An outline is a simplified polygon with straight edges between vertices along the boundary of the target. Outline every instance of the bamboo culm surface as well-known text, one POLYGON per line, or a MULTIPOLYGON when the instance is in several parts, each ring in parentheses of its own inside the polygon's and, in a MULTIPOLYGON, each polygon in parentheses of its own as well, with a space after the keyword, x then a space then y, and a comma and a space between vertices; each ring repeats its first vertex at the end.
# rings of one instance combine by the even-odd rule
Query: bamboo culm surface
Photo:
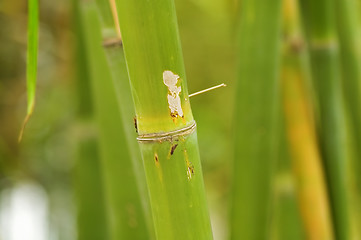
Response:
POLYGON ((237 101, 236 105, 235 148, 233 199, 231 226, 231 239, 267 239, 270 233, 270 223, 272 184, 275 167, 275 161, 277 157, 277 142, 279 103, 279 75, 280 57, 279 50, 280 46, 281 12, 281 1, 266 2, 261 0, 243 0, 240 5, 238 72, 237 101))
POLYGON ((82 22, 80 7, 78 1, 73 1, 73 5, 74 31, 76 34, 75 56, 76 76, 75 90, 77 102, 76 113, 76 123, 73 131, 76 146, 75 151, 74 181, 75 197, 77 208, 77 240, 84 240, 92 238, 103 239, 109 239, 106 217, 106 206, 104 194, 104 186, 103 175, 100 166, 101 166, 99 150, 99 143, 95 131, 93 100, 91 94, 90 71, 86 52, 84 30, 82 22))
POLYGON ((174 2, 170 0, 151 1, 143 0, 135 1, 117 0, 119 22, 135 108, 138 138, 144 164, 155 230, 156 238, 160 240, 176 239, 212 239, 212 233, 205 195, 195 124, 190 106, 182 55, 178 33, 174 2))
MULTIPOLYGON (((154 239, 154 228, 151 214, 148 191, 146 184, 143 162, 142 162, 140 150, 136 139, 135 118, 135 114, 128 75, 120 33, 116 4, 114 0, 105 1, 101 0, 96 0, 98 13, 99 13, 101 29, 103 41, 102 43, 112 78, 113 86, 115 90, 123 128, 126 145, 130 159, 124 161, 131 161, 133 166, 133 171, 135 175, 143 211, 147 227, 147 231, 150 239, 154 239)), ((115 227, 115 231, 118 231, 119 227, 115 227)), ((114 176, 114 181, 117 182, 115 175, 114 176)), ((115 201, 114 204, 118 205, 115 201)))
POLYGON ((105 185, 105 195, 107 210, 107 221, 109 225, 110 239, 151 239, 146 222, 140 198, 133 167, 132 161, 127 146, 120 112, 110 70, 102 44, 101 27, 96 8, 95 2, 91 1, 85 1, 81 3, 81 11, 85 40, 84 42, 89 63, 91 86, 92 93, 98 130, 101 164, 102 173, 105 185), (124 186, 119 187, 119 183, 124 183, 124 186))
MULTIPOLYGON (((352 189, 352 205, 358 209, 352 210, 353 218, 355 218, 353 224, 358 224, 361 220, 361 160, 361 78, 361 43, 360 12, 356 5, 360 1, 351 0, 335 0, 336 6, 336 13, 338 36, 341 60, 342 78, 345 100, 345 104, 349 119, 350 124, 348 132, 352 138, 351 142, 352 156, 349 173, 350 173, 353 182, 352 189)), ((358 225, 354 225, 353 228, 356 232, 361 239, 361 229, 359 229, 358 225)))
POLYGON ((346 134, 341 85, 341 76, 339 62, 339 57, 335 17, 335 8, 334 1, 322 0, 316 1, 306 0, 300 2, 303 23, 306 34, 307 43, 310 53, 312 80, 315 91, 316 99, 316 120, 319 139, 323 161, 325 168, 334 229, 336 239, 351 239, 351 230, 349 196, 349 187, 347 181, 347 172, 348 158, 346 149, 346 134))
POLYGON ((301 32, 298 2, 294 0, 287 0, 284 6, 284 30, 285 44, 283 49, 282 82, 283 103, 291 155, 292 159, 293 170, 296 182, 297 196, 306 233, 307 239, 320 240, 329 240, 334 239, 329 202, 321 155, 318 146, 317 137, 312 105, 311 83, 308 58, 302 31, 301 32))

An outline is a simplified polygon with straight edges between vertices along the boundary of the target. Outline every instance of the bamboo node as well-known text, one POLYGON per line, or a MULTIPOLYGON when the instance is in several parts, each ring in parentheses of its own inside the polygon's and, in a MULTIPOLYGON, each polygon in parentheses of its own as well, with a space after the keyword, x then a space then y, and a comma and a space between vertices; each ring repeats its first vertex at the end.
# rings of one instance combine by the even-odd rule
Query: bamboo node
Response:
POLYGON ((320 50, 324 51, 325 50, 337 50, 338 48, 337 42, 333 40, 313 40, 312 42, 311 40, 310 47, 314 50, 320 50))
POLYGON ((195 131, 196 127, 196 123, 194 120, 193 123, 190 125, 181 129, 180 129, 173 131, 157 133, 146 134, 140 135, 137 138, 138 142, 149 142, 147 143, 154 142, 159 142, 168 141, 172 142, 179 139, 180 137, 184 136, 189 135, 195 131))
POLYGON ((122 45, 122 39, 120 38, 107 38, 109 39, 104 39, 103 42, 103 47, 108 48, 117 47, 121 47, 122 45))

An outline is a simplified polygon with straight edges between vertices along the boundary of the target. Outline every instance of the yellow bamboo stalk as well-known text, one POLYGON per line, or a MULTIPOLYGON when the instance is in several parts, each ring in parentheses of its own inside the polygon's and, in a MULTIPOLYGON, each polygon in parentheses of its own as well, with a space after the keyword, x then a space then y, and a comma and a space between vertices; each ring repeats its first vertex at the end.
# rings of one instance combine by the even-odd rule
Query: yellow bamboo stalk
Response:
POLYGON ((314 240, 334 240, 329 203, 327 195, 325 179, 322 167, 320 153, 317 142, 315 124, 311 109, 309 89, 307 85, 309 75, 307 71, 305 59, 304 45, 299 28, 299 20, 297 4, 295 0, 284 0, 284 14, 286 26, 286 44, 284 50, 283 59, 282 80, 283 104, 285 115, 287 132, 290 145, 293 169, 296 179, 297 193, 302 217, 307 235, 307 239, 314 240))

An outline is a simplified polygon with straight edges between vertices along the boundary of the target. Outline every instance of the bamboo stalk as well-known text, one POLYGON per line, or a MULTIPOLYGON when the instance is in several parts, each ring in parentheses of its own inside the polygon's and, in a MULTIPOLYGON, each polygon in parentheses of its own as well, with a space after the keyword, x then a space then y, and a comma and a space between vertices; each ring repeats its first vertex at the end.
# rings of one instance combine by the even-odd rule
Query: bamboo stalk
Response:
MULTIPOLYGON (((138 144, 136 140, 136 133, 134 120, 135 114, 128 75, 122 45, 116 4, 114 0, 105 1, 101 0, 96 0, 99 16, 100 14, 100 19, 103 41, 103 46, 112 78, 113 84, 115 90, 122 123, 130 159, 132 163, 138 189, 142 204, 150 240, 151 239, 155 238, 153 224, 150 207, 148 191, 145 178, 144 168, 138 144)), ((114 181, 117 182, 115 176, 114 181)))
MULTIPOLYGON (((274 213, 272 219, 272 235, 266 239, 277 240, 298 240, 307 239, 302 223, 299 209, 297 205, 296 192, 294 181, 292 177, 292 172, 289 168, 285 171, 281 171, 277 173, 277 183, 275 196, 274 213)), ((289 161, 292 159, 288 159, 289 161)))
POLYGON ((102 45, 102 40, 99 20, 96 9, 95 2, 91 1, 83 1, 81 4, 85 41, 91 74, 92 90, 94 98, 96 116, 99 130, 99 137, 100 149, 105 185, 108 210, 108 218, 110 225, 111 239, 151 239, 146 224, 145 218, 142 209, 132 163, 126 142, 123 127, 120 123, 122 121, 120 113, 109 67, 102 45))
POLYGON ((351 239, 350 228, 350 216, 349 195, 346 170, 348 162, 346 148, 345 144, 346 138, 344 115, 342 103, 341 80, 339 65, 339 54, 337 48, 336 29, 334 12, 335 8, 333 1, 321 0, 317 1, 307 0, 300 1, 302 13, 310 55, 313 84, 315 89, 317 108, 318 106, 317 125, 321 148, 321 152, 324 162, 329 193, 336 239, 351 239))
POLYGON ((297 182, 298 197, 304 224, 307 234, 307 239, 313 239, 318 240, 325 239, 334 239, 328 198, 325 180, 322 165, 322 161, 318 147, 314 118, 312 115, 310 85, 310 77, 308 69, 304 41, 300 29, 300 25, 297 2, 293 0, 289 0, 285 2, 285 23, 287 23, 285 30, 286 45, 284 51, 284 61, 282 74, 283 96, 283 100, 288 133, 293 161, 293 167, 297 182))
POLYGON ((76 109, 77 119, 74 129, 74 133, 76 148, 74 174, 75 201, 77 208, 77 240, 94 239, 109 239, 106 217, 106 208, 105 203, 103 178, 100 167, 100 158, 98 142, 95 132, 95 127, 93 121, 93 103, 91 95, 89 77, 90 77, 84 41, 80 16, 80 11, 78 3, 74 0, 73 4, 74 32, 76 33, 75 52, 76 76, 76 85, 75 90, 77 101, 77 105, 76 109))
POLYGON ((290 193, 285 192, 281 194, 279 201, 280 208, 279 225, 279 231, 278 240, 298 240, 309 239, 306 238, 302 228, 301 229, 302 224, 300 220, 299 211, 297 206, 295 197, 290 193))
POLYGON ((289 0, 285 2, 285 33, 286 45, 284 49, 283 67, 282 76, 283 102, 288 132, 288 137, 293 158, 293 168, 297 182, 298 199, 305 228, 306 229, 307 239, 322 240, 320 239, 329 240, 334 239, 326 184, 322 166, 322 161, 318 147, 314 118, 312 115, 310 87, 310 77, 308 69, 304 42, 300 28, 297 2, 293 0, 289 0))
POLYGON ((90 137, 85 136, 85 138, 80 138, 77 144, 77 154, 75 170, 75 182, 77 214, 77 240, 98 239, 109 239, 106 217, 106 211, 104 195, 104 188, 102 176, 100 169, 100 161, 97 141, 95 137, 90 137))
MULTIPOLYGON (((345 104, 349 119, 350 124, 349 129, 350 136, 352 137, 352 149, 353 153, 349 171, 351 180, 353 184, 352 195, 353 200, 352 205, 358 210, 352 211, 353 218, 357 218, 353 222, 353 224, 360 222, 361 212, 361 164, 359 160, 361 159, 361 76, 361 42, 360 15, 358 7, 359 1, 347 0, 335 0, 336 6, 337 31, 339 41, 341 62, 342 78, 345 100, 345 104)), ((361 238, 361 230, 357 225, 353 227, 354 234, 358 234, 358 237, 361 238)))
POLYGON ((272 230, 272 234, 268 239, 275 240, 289 240, 287 239, 298 240, 305 239, 306 236, 300 213, 301 213, 297 203, 297 195, 295 179, 292 169, 292 159, 290 153, 289 145, 287 137, 286 120, 281 108, 279 110, 280 117, 279 144, 279 154, 277 165, 277 170, 275 174, 274 195, 273 211, 271 223, 272 230))
POLYGON ((172 0, 149 1, 145 0, 134 1, 118 0, 117 2, 119 20, 128 70, 136 113, 137 126, 139 134, 138 139, 144 163, 156 235, 157 239, 212 239, 212 235, 204 189, 195 125, 190 106, 187 89, 186 79, 177 27, 174 4, 172 0))
POLYGON ((259 0, 243 0, 241 4, 239 33, 240 37, 239 44, 238 84, 237 89, 236 120, 236 143, 235 148, 234 177, 231 239, 267 239, 270 234, 269 223, 271 208, 272 185, 277 151, 277 121, 279 110, 278 90, 279 86, 279 54, 281 19, 281 1, 266 2, 259 0))
MULTIPOLYGON (((358 22, 359 16, 357 8, 356 1, 350 0, 335 0, 336 6, 337 26, 337 30, 339 41, 342 70, 342 77, 345 93, 346 107, 348 108, 348 112, 351 117, 352 129, 355 144, 356 142, 357 159, 361 159, 361 79, 361 70, 360 66, 361 62, 361 49, 360 40, 361 34, 360 25, 358 22)), ((360 168, 359 164, 358 168, 360 168)))
MULTIPOLYGON (((356 152, 353 163, 358 171, 359 173, 361 166, 358 160, 361 158, 361 125, 360 127, 361 119, 361 70, 360 66, 361 62, 361 49, 360 40, 361 34, 360 25, 358 22, 359 16, 356 1, 350 0, 345 1, 335 0, 336 6, 337 26, 341 60, 342 74, 342 78, 346 105, 351 122, 351 127, 350 127, 356 152)), ((361 178, 360 174, 356 174, 358 179, 358 185, 361 186, 361 178)))

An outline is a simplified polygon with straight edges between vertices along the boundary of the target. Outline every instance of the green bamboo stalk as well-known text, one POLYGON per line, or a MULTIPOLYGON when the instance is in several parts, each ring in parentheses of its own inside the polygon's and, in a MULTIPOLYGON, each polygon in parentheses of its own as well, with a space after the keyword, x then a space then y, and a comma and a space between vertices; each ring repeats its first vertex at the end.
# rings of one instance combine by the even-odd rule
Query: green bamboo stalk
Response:
POLYGON ((95 2, 89 1, 85 1, 81 3, 85 35, 85 43, 89 60, 89 64, 91 71, 92 90, 95 101, 95 108, 99 131, 99 137, 103 171, 105 179, 107 201, 111 235, 111 239, 149 239, 149 233, 147 229, 140 201, 132 164, 126 144, 123 127, 119 124, 122 120, 120 114, 111 75, 105 54, 102 48, 102 40, 99 21, 96 9, 95 2))
POLYGON ((295 181, 295 177, 292 170, 292 160, 290 154, 289 144, 287 139, 286 118, 283 113, 281 107, 279 110, 280 118, 279 143, 279 155, 277 164, 277 170, 275 174, 274 197, 272 220, 272 235, 267 239, 278 240, 289 240, 287 239, 298 240, 305 239, 305 235, 304 226, 301 221, 300 210, 297 204, 297 194, 295 181))
POLYGON ((302 228, 302 222, 300 221, 299 210, 296 199, 293 192, 285 192, 281 194, 279 201, 280 210, 278 223, 279 231, 278 240, 298 240, 309 239, 306 238, 302 228))
MULTIPOLYGON (((337 26, 338 40, 339 38, 340 53, 342 69, 342 77, 345 94, 346 104, 352 125, 352 135, 356 144, 355 148, 357 152, 356 159, 361 159, 361 80, 361 40, 360 42, 361 32, 360 25, 358 21, 359 17, 356 1, 350 0, 335 0, 336 6, 337 26)), ((360 170, 360 163, 358 166, 360 170)), ((360 177, 358 181, 361 181, 360 177)))
POLYGON ((286 0, 284 6, 284 20, 285 25, 284 34, 286 42, 283 52, 283 59, 282 82, 283 102, 287 128, 288 136, 292 158, 293 169, 297 184, 298 200, 306 232, 307 239, 322 240, 330 240, 334 238, 331 220, 331 216, 324 173, 322 167, 322 161, 318 146, 316 135, 316 130, 311 106, 310 77, 304 41, 300 27, 300 18, 298 12, 297 0, 286 0))
POLYGON ((317 1, 308 0, 300 1, 301 10, 310 54, 311 65, 311 69, 315 91, 317 107, 318 107, 317 123, 319 138, 321 146, 321 154, 324 160, 325 167, 330 199, 336 239, 351 239, 350 228, 350 211, 346 168, 348 163, 345 141, 346 141, 346 134, 343 107, 341 88, 341 79, 339 65, 339 54, 337 48, 336 29, 334 12, 335 10, 334 1, 321 0, 317 1))
POLYGON ((266 239, 279 240, 298 240, 307 239, 305 233, 301 219, 300 212, 297 203, 295 187, 292 178, 291 171, 283 173, 278 173, 278 183, 276 196, 275 201, 275 213, 273 219, 274 223, 273 224, 274 229, 273 230, 274 232, 271 238, 266 239))
MULTIPOLYGON (((352 163, 354 164, 359 173, 361 169, 361 165, 358 160, 361 159, 361 95, 361 40, 360 42, 361 32, 360 25, 358 21, 359 17, 356 1, 350 0, 335 0, 336 6, 337 26, 337 30, 339 42, 342 71, 342 78, 346 105, 351 122, 351 131, 356 152, 354 158, 358 159, 352 163)), ((358 179, 358 185, 361 186, 361 178, 360 174, 356 174, 358 179)))
POLYGON ((117 0, 118 14, 128 71, 131 83, 133 100, 135 105, 139 143, 142 154, 150 197, 150 201, 157 239, 212 239, 212 235, 204 189, 195 125, 190 106, 187 89, 185 73, 176 20, 174 4, 172 0, 141 0, 137 1, 117 0))
POLYGON ((105 1, 101 0, 96 0, 98 12, 100 16, 103 41, 103 45, 111 74, 115 90, 124 131, 130 159, 133 165, 136 180, 144 212, 149 234, 149 238, 154 238, 154 230, 149 202, 149 197, 145 177, 144 167, 142 161, 139 147, 136 140, 136 133, 133 119, 135 114, 133 103, 128 75, 120 35, 119 23, 117 17, 117 13, 114 0, 105 1))
POLYGON ((267 239, 270 234, 269 226, 273 176, 277 151, 277 121, 279 110, 278 90, 279 86, 279 54, 281 19, 281 1, 245 0, 241 2, 239 35, 240 34, 238 76, 239 80, 237 88, 236 121, 236 138, 234 170, 233 204, 231 239, 267 239))
POLYGON ((94 136, 90 138, 86 136, 85 138, 80 138, 77 144, 77 151, 76 164, 74 172, 75 178, 76 201, 77 211, 77 240, 100 239, 109 240, 106 217, 106 209, 105 204, 103 178, 101 174, 97 139, 94 136))
POLYGON ((90 75, 88 66, 86 50, 84 44, 84 37, 78 3, 74 0, 73 5, 74 31, 76 33, 75 52, 76 74, 76 86, 75 90, 77 102, 76 112, 77 116, 76 123, 74 127, 74 133, 76 148, 76 158, 74 170, 74 186, 77 211, 77 240, 96 239, 109 239, 106 217, 106 208, 105 203, 103 178, 100 167, 100 158, 98 142, 95 131, 95 127, 93 121, 94 112, 89 79, 90 75))
MULTIPOLYGON (((352 211, 353 217, 358 218, 352 223, 358 223, 361 219, 361 215, 360 211, 361 205, 361 164, 359 160, 361 159, 361 76, 361 40, 360 15, 358 7, 359 1, 347 0, 335 0, 336 7, 337 30, 340 49, 341 62, 342 78, 346 107, 350 121, 349 132, 352 137, 353 155, 351 162, 351 167, 350 171, 353 184, 353 190, 352 192, 353 204, 351 204, 359 210, 352 211)), ((357 226, 353 226, 356 234, 361 238, 361 229, 357 226)))

